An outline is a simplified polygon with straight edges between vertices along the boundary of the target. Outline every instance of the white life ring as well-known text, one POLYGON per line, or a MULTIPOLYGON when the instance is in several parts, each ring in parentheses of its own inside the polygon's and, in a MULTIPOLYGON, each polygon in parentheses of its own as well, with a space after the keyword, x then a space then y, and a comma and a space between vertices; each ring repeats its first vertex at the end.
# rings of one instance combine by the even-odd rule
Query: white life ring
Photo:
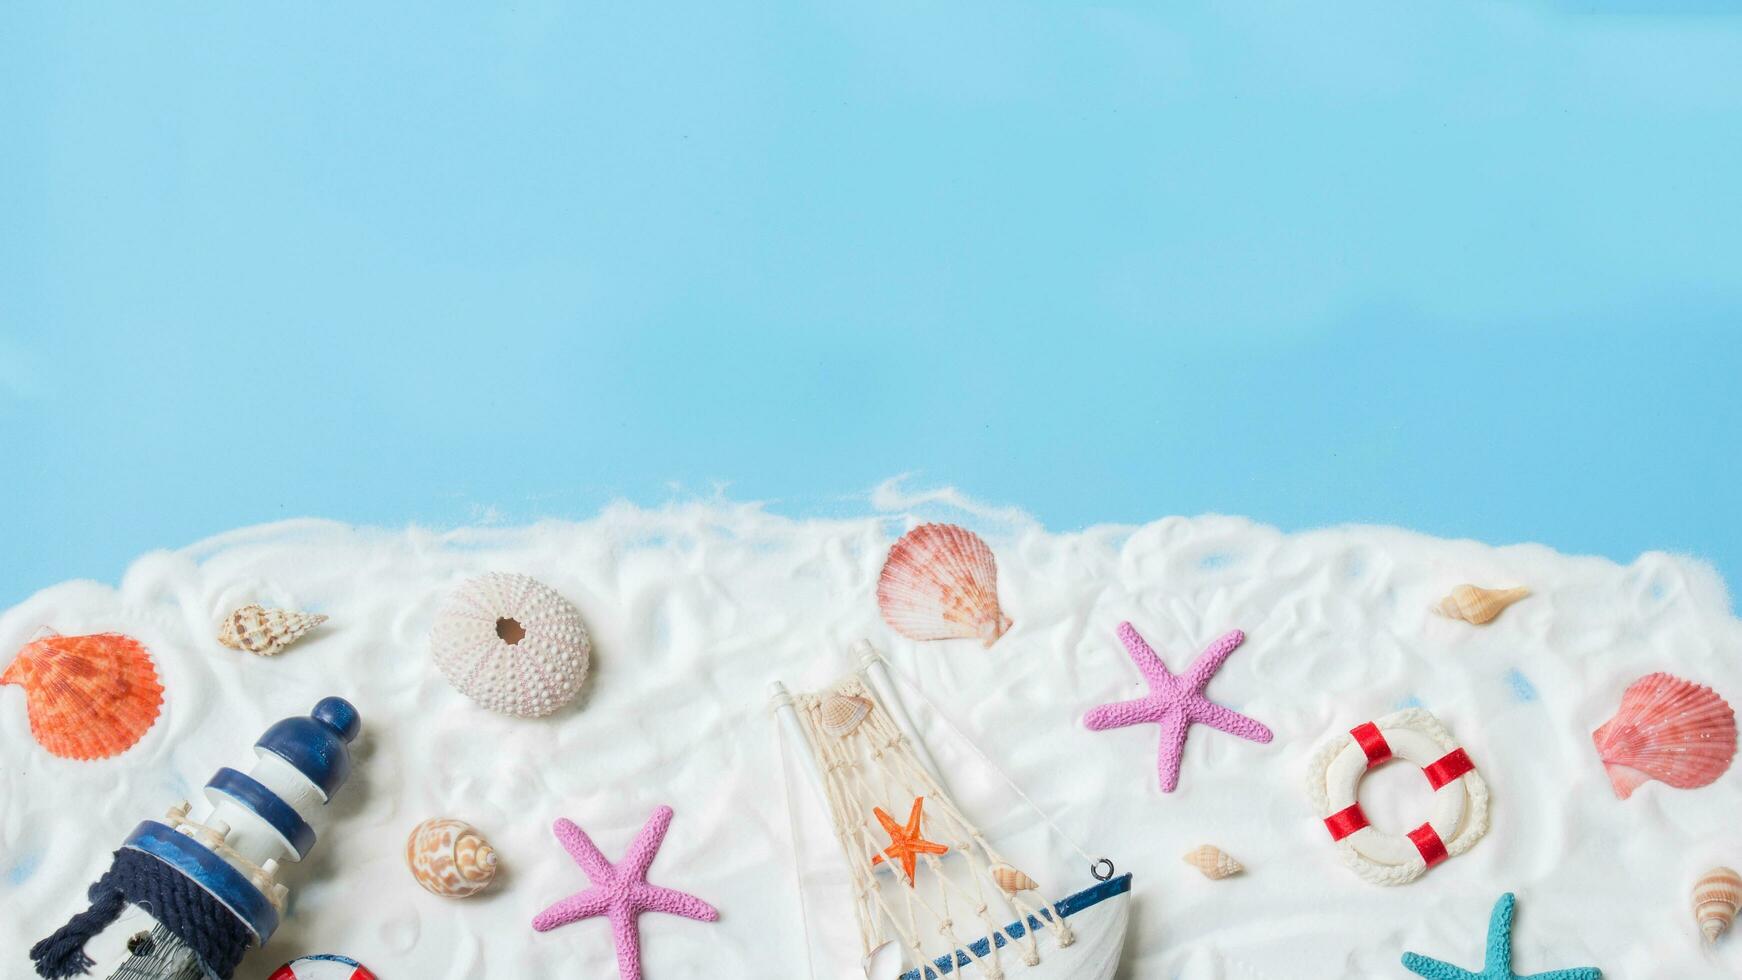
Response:
POLYGON ((1488 786, 1468 756, 1440 721, 1423 708, 1410 708, 1358 726, 1321 744, 1309 762, 1308 791, 1326 829, 1349 865, 1363 878, 1376 884, 1395 885, 1411 882, 1442 861, 1465 852, 1488 831, 1488 786), (1385 834, 1370 825, 1358 802, 1359 784, 1369 770, 1397 758, 1420 768, 1435 791, 1433 809, 1424 822, 1407 834, 1385 834))

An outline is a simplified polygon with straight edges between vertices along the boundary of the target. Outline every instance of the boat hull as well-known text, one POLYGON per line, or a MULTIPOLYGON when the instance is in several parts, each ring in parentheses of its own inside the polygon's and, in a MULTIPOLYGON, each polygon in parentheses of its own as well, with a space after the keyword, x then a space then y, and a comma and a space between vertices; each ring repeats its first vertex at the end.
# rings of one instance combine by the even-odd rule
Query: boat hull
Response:
MULTIPOLYGON (((1126 930, 1132 876, 1127 873, 1064 898, 1051 907, 1066 916, 1076 940, 1070 946, 1059 948, 1039 916, 1052 917, 1051 908, 1027 917, 1026 922, 1013 922, 995 937, 997 946, 1007 950, 1011 942, 1006 933, 1020 937, 1030 930, 1036 930, 1041 949, 1040 962, 1027 967, 1013 949, 1000 956, 1000 962, 1009 980, 1109 980, 1117 968, 1126 930)), ((887 980, 940 980, 945 977, 973 980, 984 974, 966 949, 958 949, 923 966, 911 969, 887 980)), ((968 946, 976 956, 985 957, 991 951, 987 940, 983 937, 968 946)))

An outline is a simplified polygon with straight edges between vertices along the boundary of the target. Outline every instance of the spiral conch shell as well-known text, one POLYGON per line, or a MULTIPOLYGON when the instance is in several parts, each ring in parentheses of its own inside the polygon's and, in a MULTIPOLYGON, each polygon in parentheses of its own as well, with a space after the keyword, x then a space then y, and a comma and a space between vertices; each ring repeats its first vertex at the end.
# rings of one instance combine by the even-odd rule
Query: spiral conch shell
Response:
POLYGON ((998 604, 996 563, 990 548, 975 534, 956 525, 924 524, 908 532, 891 549, 878 579, 877 598, 884 620, 900 634, 914 640, 977 638, 988 648, 1012 626, 998 604))
POLYGON ((1531 594, 1529 588, 1488 589, 1466 584, 1456 588, 1436 606, 1436 611, 1447 617, 1461 620, 1477 625, 1485 625, 1500 615, 1506 608, 1531 594))
POLYGON ((262 656, 274 656, 328 619, 325 615, 278 609, 267 609, 257 604, 251 604, 236 609, 221 623, 217 639, 225 647, 262 656))
POLYGON ((1643 783, 1653 779, 1682 790, 1711 785, 1729 768, 1738 748, 1738 731, 1733 708, 1712 689, 1665 673, 1653 673, 1637 680, 1625 690, 1618 712, 1591 735, 1618 798, 1626 799, 1643 783))
POLYGON ((1194 867, 1211 880, 1220 880, 1240 873, 1244 870, 1243 865, 1226 853, 1213 845, 1204 844, 1186 853, 1183 857, 1184 862, 1194 867))
POLYGON ((869 699, 855 695, 833 694, 824 699, 819 707, 819 726, 825 732, 836 737, 844 737, 855 729, 867 717, 873 706, 869 699))
POLYGON ((1007 894, 1012 895, 1022 891, 1034 890, 1039 887, 1037 882, 1026 874, 1007 864, 998 864, 991 869, 991 876, 998 887, 1007 894))
POLYGON ((1692 895, 1694 917, 1702 934, 1707 942, 1714 942, 1730 928, 1742 907, 1742 876, 1728 867, 1717 867, 1704 874, 1695 884, 1692 895))
POLYGON ((439 896, 461 898, 475 894, 488 886, 496 873, 497 856, 487 841, 470 825, 456 819, 432 818, 417 825, 408 838, 406 855, 407 863, 416 881, 426 890, 439 896))

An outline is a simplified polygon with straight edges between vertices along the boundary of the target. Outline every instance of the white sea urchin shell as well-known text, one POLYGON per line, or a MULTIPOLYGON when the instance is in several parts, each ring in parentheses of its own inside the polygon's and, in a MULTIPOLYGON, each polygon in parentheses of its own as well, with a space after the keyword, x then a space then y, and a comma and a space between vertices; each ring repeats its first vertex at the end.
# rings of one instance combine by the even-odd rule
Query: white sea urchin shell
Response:
POLYGON ((438 668, 454 687, 488 709, 522 717, 541 717, 554 712, 574 698, 585 679, 590 659, 590 638, 575 606, 545 584, 520 574, 492 573, 467 581, 449 596, 437 615, 431 631, 431 648, 438 668))

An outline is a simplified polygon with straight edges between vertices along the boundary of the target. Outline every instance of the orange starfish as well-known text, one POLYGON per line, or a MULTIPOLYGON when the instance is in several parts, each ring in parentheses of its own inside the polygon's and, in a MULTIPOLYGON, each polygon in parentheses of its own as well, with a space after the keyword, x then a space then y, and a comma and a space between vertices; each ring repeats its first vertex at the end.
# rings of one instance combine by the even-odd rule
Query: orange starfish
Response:
POLYGON ((917 855, 922 854, 940 855, 948 851, 948 846, 921 838, 920 830, 924 797, 917 797, 913 802, 909 818, 905 827, 900 825, 881 807, 873 807, 874 816, 891 838, 891 845, 871 860, 872 865, 882 862, 886 856, 899 862, 911 888, 914 884, 917 855))

